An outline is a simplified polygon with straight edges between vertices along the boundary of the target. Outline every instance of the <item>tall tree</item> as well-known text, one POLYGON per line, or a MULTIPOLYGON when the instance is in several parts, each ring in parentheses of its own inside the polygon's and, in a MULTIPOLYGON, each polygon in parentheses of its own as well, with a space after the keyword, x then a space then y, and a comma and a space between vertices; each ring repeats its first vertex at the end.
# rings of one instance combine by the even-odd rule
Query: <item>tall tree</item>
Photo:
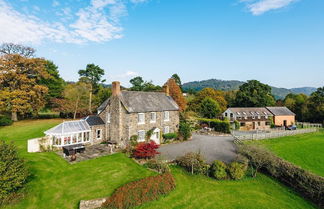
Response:
POLYGON ((308 114, 307 105, 308 98, 306 95, 302 94, 293 94, 291 93, 286 96, 283 102, 285 107, 286 106, 296 114, 296 119, 299 121, 305 121, 307 118, 307 112, 308 114))
POLYGON ((21 56, 31 58, 29 57, 34 57, 35 55, 36 50, 31 47, 25 46, 19 44, 9 43, 3 43, 0 47, 0 55, 10 55, 17 54, 21 56))
POLYGON ((174 74, 170 77, 174 79, 178 86, 182 89, 182 83, 180 78, 178 74, 174 74))
POLYGON ((272 94, 271 93, 271 87, 256 80, 251 80, 246 83, 240 86, 235 99, 235 106, 242 107, 259 107, 272 106, 275 104, 275 100, 272 94))
POLYGON ((324 86, 320 88, 319 88, 313 93, 311 95, 309 99, 308 108, 310 111, 309 110, 310 121, 315 122, 324 123, 324 86))
POLYGON ((220 115, 221 111, 219 104, 216 101, 209 97, 205 97, 207 98, 203 99, 200 105, 200 111, 199 111, 201 115, 202 116, 206 118, 215 118, 219 113, 220 115))
POLYGON ((169 89, 169 93, 170 95, 178 105, 180 109, 180 111, 184 111, 186 108, 187 104, 180 87, 177 84, 175 80, 171 78, 171 79, 168 80, 165 85, 167 85, 169 89))
POLYGON ((204 88, 204 89, 197 93, 197 94, 193 100, 189 102, 189 109, 196 112, 199 112, 199 110, 201 103, 204 99, 208 97, 214 100, 218 103, 220 108, 223 113, 227 107, 227 102, 225 99, 224 92, 210 88, 204 88))
POLYGON ((144 85, 145 83, 142 77, 138 76, 133 78, 129 81, 132 85, 132 88, 131 86, 130 90, 135 91, 142 91, 144 89, 144 85))
POLYGON ((85 82, 90 84, 89 97, 89 110, 91 113, 92 109, 92 94, 97 92, 99 87, 99 83, 101 82, 105 82, 105 80, 101 80, 101 79, 104 74, 104 69, 100 68, 98 65, 92 64, 88 64, 85 70, 79 70, 80 80, 81 82, 85 82))
POLYGON ((63 89, 64 91, 65 81, 60 77, 59 73, 58 68, 52 61, 48 61, 48 59, 45 64, 46 71, 47 71, 49 75, 52 75, 48 78, 42 78, 39 82, 39 84, 44 85, 48 87, 48 93, 46 96, 46 102, 48 107, 52 107, 52 100, 55 98, 60 98, 62 97, 63 89))
POLYGON ((77 114, 84 115, 89 112, 88 111, 88 106, 89 96, 88 92, 90 83, 78 82, 77 83, 73 83, 66 85, 66 86, 63 93, 64 98, 62 99, 54 99, 54 102, 56 106, 54 109, 59 112, 68 115, 72 112, 74 120, 77 116, 77 114))
POLYGON ((5 55, 0 57, 0 110, 2 111, 11 112, 12 120, 17 121, 17 113, 23 114, 30 113, 35 113, 37 114, 40 109, 44 107, 45 103, 45 96, 47 93, 48 89, 45 85, 40 85, 39 82, 42 79, 47 79, 51 77, 46 70, 45 65, 45 60, 38 58, 28 58, 15 54, 13 55, 5 55))

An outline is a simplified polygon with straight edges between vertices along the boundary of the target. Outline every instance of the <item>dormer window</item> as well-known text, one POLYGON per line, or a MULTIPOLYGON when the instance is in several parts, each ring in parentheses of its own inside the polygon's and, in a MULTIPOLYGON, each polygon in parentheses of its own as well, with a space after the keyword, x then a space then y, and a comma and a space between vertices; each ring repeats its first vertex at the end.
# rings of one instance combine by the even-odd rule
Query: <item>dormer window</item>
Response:
POLYGON ((143 113, 138 113, 138 124, 145 124, 145 114, 143 113))

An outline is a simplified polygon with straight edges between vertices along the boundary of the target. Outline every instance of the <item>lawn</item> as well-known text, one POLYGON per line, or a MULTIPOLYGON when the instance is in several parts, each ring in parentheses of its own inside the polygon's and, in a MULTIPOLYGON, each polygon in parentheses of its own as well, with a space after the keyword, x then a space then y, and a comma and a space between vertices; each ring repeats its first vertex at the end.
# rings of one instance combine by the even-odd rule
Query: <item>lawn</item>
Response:
POLYGON ((282 158, 295 164, 320 176, 324 176, 324 130, 319 132, 300 135, 290 136, 274 139, 263 140, 257 141, 253 141, 252 143, 260 144, 264 146, 275 153, 282 158))
MULTIPOLYGON (((72 165, 69 164, 54 153, 50 152, 44 153, 26 153, 26 139, 42 136, 43 131, 57 124, 62 121, 56 119, 44 120, 23 121, 16 123, 12 126, 0 128, 0 139, 14 140, 19 149, 20 153, 27 161, 32 174, 31 181, 27 184, 26 191, 26 197, 17 203, 6 207, 7 208, 22 208, 26 209, 30 208, 41 209, 60 208, 64 209, 77 208, 78 204, 81 199, 90 199, 108 196, 119 186, 128 182, 148 176, 153 174, 122 154, 117 154, 86 161, 72 165)), ((192 176, 177 168, 173 168, 172 171, 175 175, 177 186, 176 190, 169 195, 151 203, 146 204, 139 208, 258 208, 314 208, 310 203, 294 193, 286 187, 266 176, 260 174, 256 179, 248 178, 241 181, 218 181, 202 176, 192 176)))

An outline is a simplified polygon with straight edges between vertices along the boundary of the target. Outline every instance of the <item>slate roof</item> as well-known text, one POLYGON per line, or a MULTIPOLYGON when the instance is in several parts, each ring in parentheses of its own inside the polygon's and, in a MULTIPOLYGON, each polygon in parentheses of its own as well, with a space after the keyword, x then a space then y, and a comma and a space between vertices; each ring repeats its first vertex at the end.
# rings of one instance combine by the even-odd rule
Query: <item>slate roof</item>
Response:
POLYGON ((294 113, 286 107, 266 107, 273 115, 278 116, 290 115, 293 116, 296 114, 294 113))
POLYGON ((66 121, 44 132, 47 135, 58 135, 75 133, 89 131, 91 131, 90 127, 86 121, 84 120, 78 120, 76 121, 66 121))
MULTIPOLYGON (((179 109, 178 105, 176 103, 172 98, 173 97, 168 96, 163 92, 151 92, 131 91, 122 91, 119 97, 122 103, 126 109, 129 113, 155 112, 168 111, 178 111, 179 109)), ((108 98, 98 109, 99 113, 100 112, 106 108, 106 107, 109 103, 109 99, 108 98)))
POLYGON ((263 107, 234 107, 232 108, 228 108, 228 110, 230 110, 237 116, 245 117, 262 116, 272 116, 273 114, 267 109, 263 107))
POLYGON ((93 116, 87 116, 84 120, 90 125, 88 126, 100 125, 104 125, 105 123, 100 117, 96 115, 91 115, 93 116))

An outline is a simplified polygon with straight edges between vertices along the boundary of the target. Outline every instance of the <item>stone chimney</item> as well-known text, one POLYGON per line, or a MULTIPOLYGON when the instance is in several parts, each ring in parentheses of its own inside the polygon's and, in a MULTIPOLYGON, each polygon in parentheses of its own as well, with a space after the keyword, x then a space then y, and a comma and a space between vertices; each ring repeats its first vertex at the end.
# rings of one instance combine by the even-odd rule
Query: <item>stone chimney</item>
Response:
POLYGON ((119 81, 116 81, 112 82, 112 94, 113 96, 117 96, 120 95, 121 90, 120 89, 120 82, 119 81))
POLYGON ((166 83, 163 87, 163 92, 165 92, 166 96, 170 96, 168 83, 166 83))

